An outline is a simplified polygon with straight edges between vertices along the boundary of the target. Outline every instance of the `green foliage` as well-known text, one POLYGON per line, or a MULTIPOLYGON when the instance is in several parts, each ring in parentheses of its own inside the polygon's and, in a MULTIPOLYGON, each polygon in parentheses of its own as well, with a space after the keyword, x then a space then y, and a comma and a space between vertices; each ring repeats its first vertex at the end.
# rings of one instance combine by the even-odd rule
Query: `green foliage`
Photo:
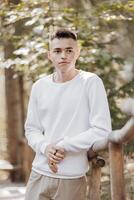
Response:
MULTIPOLYGON (((113 128, 120 128, 125 122, 127 118, 120 110, 117 105, 117 100, 133 95, 134 91, 133 84, 134 84, 134 80, 127 81, 123 81, 119 73, 127 60, 133 62, 133 58, 129 56, 127 57, 115 50, 114 50, 119 38, 123 38, 124 31, 129 22, 134 22, 134 1, 129 1, 126 3, 116 3, 112 4, 108 3, 98 3, 97 6, 91 9, 86 9, 64 8, 57 5, 55 1, 51 1, 51 3, 47 0, 38 0, 34 1, 21 1, 21 3, 17 5, 7 5, 4 3, 0 5, 0 27, 1 31, 0 38, 0 42, 3 46, 5 42, 10 40, 14 47, 13 55, 9 59, 1 58, 1 65, 4 67, 14 67, 17 73, 23 73, 25 76, 34 81, 43 73, 50 73, 53 71, 53 67, 47 58, 48 43, 49 33, 53 31, 55 27, 67 27, 76 30, 79 36, 79 42, 81 46, 81 55, 77 63, 77 67, 85 70, 97 73, 103 80, 106 88, 110 105, 113 128), (122 34, 120 36, 119 30, 122 34)), ((125 50, 125 43, 122 49, 125 50)))

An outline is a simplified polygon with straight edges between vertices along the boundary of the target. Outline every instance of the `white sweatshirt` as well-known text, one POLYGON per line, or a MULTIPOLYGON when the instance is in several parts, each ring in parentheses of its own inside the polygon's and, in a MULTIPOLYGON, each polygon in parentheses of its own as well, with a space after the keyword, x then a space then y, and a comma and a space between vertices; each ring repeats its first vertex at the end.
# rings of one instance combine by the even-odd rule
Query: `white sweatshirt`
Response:
POLYGON ((111 123, 109 109, 105 90, 102 82, 100 78, 96 75, 92 73, 81 70, 72 80, 61 83, 53 82, 52 78, 52 74, 45 76, 34 83, 32 89, 29 102, 27 117, 25 124, 25 134, 29 144, 36 153, 32 166, 32 169, 41 174, 48 176, 59 178, 75 178, 80 177, 85 175, 89 168, 87 157, 87 151, 95 142, 100 140, 105 137, 107 138, 109 133, 111 132, 111 123), (52 143, 54 143, 66 150, 66 155, 64 159, 58 164, 58 171, 56 174, 51 171, 48 165, 47 159, 44 154, 46 146, 52 143))

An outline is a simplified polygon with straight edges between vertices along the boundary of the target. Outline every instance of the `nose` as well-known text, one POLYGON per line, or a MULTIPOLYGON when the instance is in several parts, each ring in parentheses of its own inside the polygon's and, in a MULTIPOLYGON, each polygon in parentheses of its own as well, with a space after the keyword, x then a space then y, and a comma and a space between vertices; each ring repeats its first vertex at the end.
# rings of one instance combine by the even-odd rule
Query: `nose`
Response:
POLYGON ((61 56, 62 59, 65 59, 66 58, 66 54, 65 51, 62 51, 61 56))

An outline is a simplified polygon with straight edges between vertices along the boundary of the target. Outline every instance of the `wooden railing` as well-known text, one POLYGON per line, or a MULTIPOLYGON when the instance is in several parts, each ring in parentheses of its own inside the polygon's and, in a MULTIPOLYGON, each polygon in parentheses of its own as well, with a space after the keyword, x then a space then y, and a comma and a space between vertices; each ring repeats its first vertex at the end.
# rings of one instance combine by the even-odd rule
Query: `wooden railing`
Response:
MULTIPOLYGON (((101 141, 96 142, 93 146, 93 149, 96 154, 99 154, 99 152, 106 150, 110 151, 109 152, 110 175, 111 193, 111 200, 126 200, 125 188, 124 175, 124 161, 123 148, 123 144, 128 142, 134 139, 134 115, 133 110, 129 110, 129 114, 130 112, 132 116, 131 118, 125 125, 122 129, 111 132, 108 139, 105 139, 101 141)), ((89 151, 88 154, 89 160, 91 160, 91 175, 89 185, 89 200, 100 200, 100 191, 101 171, 101 163, 98 164, 97 160, 97 156, 94 156, 93 160, 89 159, 93 157, 93 152, 89 151)))

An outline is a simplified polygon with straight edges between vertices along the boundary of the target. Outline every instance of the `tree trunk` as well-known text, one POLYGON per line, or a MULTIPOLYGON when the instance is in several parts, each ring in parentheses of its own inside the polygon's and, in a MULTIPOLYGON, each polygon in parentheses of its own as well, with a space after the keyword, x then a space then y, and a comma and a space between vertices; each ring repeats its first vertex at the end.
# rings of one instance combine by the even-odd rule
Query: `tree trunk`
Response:
POLYGON ((8 149, 9 161, 13 164, 16 169, 17 166, 18 172, 17 170, 18 174, 14 169, 11 173, 11 180, 14 181, 21 179, 21 170, 20 172, 21 161, 19 145, 19 141, 23 134, 23 128, 22 111, 22 107, 21 102, 22 104, 20 90, 20 85, 19 81, 20 77, 13 79, 14 73, 13 69, 5 69, 6 94, 6 98, 7 116, 7 133, 8 145, 8 149))
MULTIPOLYGON (((7 125, 6 129, 8 142, 8 150, 9 160, 11 163, 15 168, 16 169, 11 171, 11 180, 14 181, 21 180, 22 178, 21 163, 21 157, 19 143, 20 138, 23 136, 23 123, 24 121, 23 116, 24 118, 23 111, 23 79, 22 75, 17 75, 12 67, 8 68, 10 69, 5 69, 5 81, 6 99, 7 121, 7 125)), ((5 42, 4 43, 4 55, 6 59, 11 58, 13 55, 14 47, 12 43, 13 42, 9 40, 5 42)), ((18 21, 15 25, 15 35, 19 35, 21 32, 21 27, 18 21)), ((8 1, 8 3, 12 3, 16 4, 20 2, 21 1, 11 0, 13 1, 8 1)))
POLYGON ((0 159, 7 159, 7 147, 6 143, 7 145, 6 129, 6 111, 5 96, 5 82, 4 69, 0 68, 0 106, 1 104, 0 113, 0 159))

